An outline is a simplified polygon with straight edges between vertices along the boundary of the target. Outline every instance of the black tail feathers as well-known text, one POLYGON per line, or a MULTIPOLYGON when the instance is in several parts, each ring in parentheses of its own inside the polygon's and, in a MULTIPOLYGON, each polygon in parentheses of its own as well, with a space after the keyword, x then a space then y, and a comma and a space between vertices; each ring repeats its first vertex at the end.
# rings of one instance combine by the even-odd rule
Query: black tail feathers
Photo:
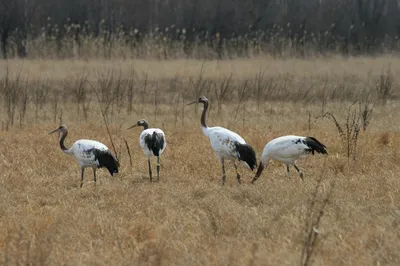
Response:
POLYGON ((257 166, 256 155, 254 150, 250 145, 246 144, 240 144, 239 142, 235 142, 236 149, 239 155, 239 160, 243 161, 249 166, 251 170, 254 170, 257 166))
POLYGON ((94 152, 95 157, 98 162, 98 168, 102 168, 103 167, 107 168, 107 169, 111 175, 112 176, 117 173, 119 172, 119 166, 120 166, 118 161, 114 156, 109 150, 103 151, 105 150, 101 150, 95 149, 94 152))
POLYGON ((306 137, 305 141, 306 145, 310 148, 313 155, 314 155, 314 151, 321 154, 328 154, 326 148, 327 147, 316 139, 317 138, 311 137, 306 137))
POLYGON ((160 152, 164 146, 164 139, 163 135, 154 131, 152 135, 150 135, 150 134, 145 137, 145 142, 147 146, 152 152, 154 156, 159 156, 160 154, 160 152))

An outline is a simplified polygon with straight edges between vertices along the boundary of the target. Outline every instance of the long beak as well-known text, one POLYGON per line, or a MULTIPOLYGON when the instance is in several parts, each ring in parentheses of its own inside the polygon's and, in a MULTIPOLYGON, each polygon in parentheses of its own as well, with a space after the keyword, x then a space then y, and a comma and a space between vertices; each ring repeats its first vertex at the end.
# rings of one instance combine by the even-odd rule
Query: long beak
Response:
POLYGON ((198 100, 195 100, 191 102, 186 105, 190 105, 198 102, 198 100))
POLYGON ((59 132, 59 129, 58 128, 54 130, 48 133, 48 134, 52 134, 56 132, 59 132))
POLYGON ((127 128, 127 130, 132 129, 132 128, 137 126, 137 124, 132 125, 131 127, 127 128))
POLYGON ((261 174, 264 169, 264 165, 260 159, 260 163, 256 174, 252 180, 251 182, 253 185, 255 181, 259 178, 261 174))

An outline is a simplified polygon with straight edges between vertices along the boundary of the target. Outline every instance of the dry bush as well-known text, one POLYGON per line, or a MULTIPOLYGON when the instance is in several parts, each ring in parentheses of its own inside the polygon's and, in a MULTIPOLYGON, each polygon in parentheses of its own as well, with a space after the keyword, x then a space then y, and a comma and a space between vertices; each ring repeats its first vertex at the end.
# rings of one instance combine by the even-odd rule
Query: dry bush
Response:
POLYGON ((394 78, 390 68, 389 66, 386 71, 385 73, 383 69, 382 72, 380 76, 379 81, 376 85, 376 92, 377 90, 378 99, 381 103, 382 104, 386 104, 388 100, 394 96, 394 78))
POLYGON ((330 112, 325 113, 321 116, 328 119, 335 125, 343 145, 345 151, 348 158, 352 158, 356 161, 357 155, 357 148, 359 136, 361 129, 366 130, 370 122, 371 116, 373 111, 373 107, 370 107, 368 103, 365 103, 363 106, 360 102, 357 106, 355 101, 348 108, 346 114, 345 120, 341 125, 338 121, 334 114, 330 112))

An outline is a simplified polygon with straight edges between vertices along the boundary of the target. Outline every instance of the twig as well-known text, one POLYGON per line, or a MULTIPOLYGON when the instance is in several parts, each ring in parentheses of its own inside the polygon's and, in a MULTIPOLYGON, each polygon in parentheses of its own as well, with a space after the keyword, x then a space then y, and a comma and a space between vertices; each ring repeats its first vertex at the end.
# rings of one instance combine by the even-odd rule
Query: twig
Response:
POLYGON ((324 214, 324 210, 330 199, 335 185, 335 180, 331 181, 330 189, 325 196, 322 196, 320 200, 318 198, 319 190, 322 184, 322 175, 317 181, 310 203, 308 210, 307 208, 306 221, 305 228, 306 234, 302 249, 300 265, 302 266, 306 266, 310 264, 312 256, 319 242, 318 240, 320 232, 318 230, 322 218, 324 214), (318 207, 317 203, 319 200, 321 202, 318 207))
POLYGON ((130 162, 131 170, 133 166, 132 159, 130 149, 128 143, 125 139, 124 137, 123 140, 125 143, 127 150, 130 161, 130 162))
POLYGON ((109 138, 115 154, 117 161, 119 161, 118 158, 117 152, 113 142, 112 138, 107 122, 104 112, 102 108, 101 102, 98 94, 96 90, 91 84, 89 80, 86 81, 93 90, 94 91, 99 104, 100 109, 103 119, 104 123, 106 127, 109 138))

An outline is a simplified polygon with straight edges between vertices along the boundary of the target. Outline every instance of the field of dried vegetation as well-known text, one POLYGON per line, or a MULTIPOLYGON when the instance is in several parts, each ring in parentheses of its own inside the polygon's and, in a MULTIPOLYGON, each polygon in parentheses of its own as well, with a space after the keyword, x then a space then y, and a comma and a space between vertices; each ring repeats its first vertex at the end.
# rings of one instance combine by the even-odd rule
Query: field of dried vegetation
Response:
POLYGON ((270 58, 242 59, 219 61, 174 60, 168 61, 134 60, 9 60, 0 62, 0 147, 0 263, 6 265, 324 265, 400 265, 400 114, 398 76, 400 72, 400 59, 382 57, 274 60, 270 58), (253 186, 250 182, 254 174, 241 166, 243 185, 237 184, 233 167, 227 166, 227 184, 222 187, 220 165, 200 127, 200 106, 185 106, 200 95, 206 95, 211 102, 208 124, 227 127, 241 135, 256 150, 258 159, 265 144, 275 137, 291 134, 316 137, 328 147, 328 156, 315 155, 298 163, 305 173, 304 183, 294 171, 289 179, 282 163, 272 163, 253 186), (111 178, 105 170, 98 171, 98 184, 93 184, 91 170, 86 171, 84 186, 79 188, 79 168, 73 157, 63 154, 59 148, 56 136, 46 134, 62 123, 68 124, 70 133, 66 141, 68 145, 81 138, 95 139, 113 148, 105 123, 106 120, 121 165, 120 174, 111 178), (146 118, 151 126, 163 128, 168 144, 163 157, 160 182, 149 183, 146 160, 138 144, 140 129, 125 130, 140 118, 146 118))

